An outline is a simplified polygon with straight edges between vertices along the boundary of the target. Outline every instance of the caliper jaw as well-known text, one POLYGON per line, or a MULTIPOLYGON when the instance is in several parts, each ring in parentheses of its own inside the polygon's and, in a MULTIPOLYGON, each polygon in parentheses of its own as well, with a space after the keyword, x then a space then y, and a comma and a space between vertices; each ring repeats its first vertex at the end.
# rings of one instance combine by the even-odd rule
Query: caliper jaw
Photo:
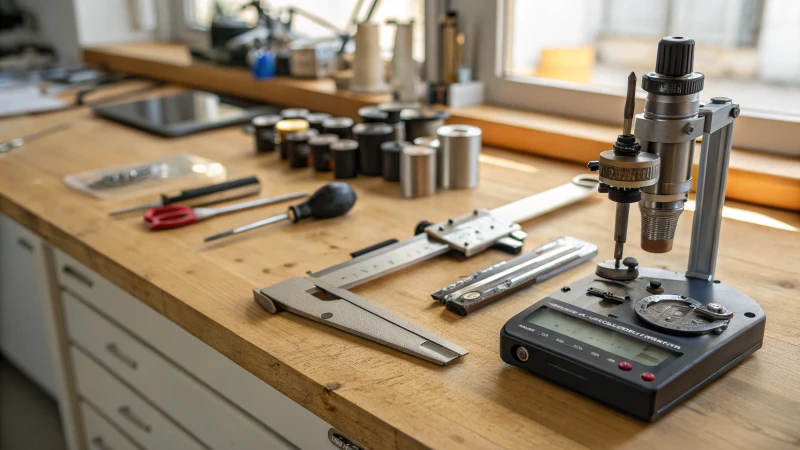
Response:
POLYGON ((517 223, 495 217, 487 210, 481 209, 469 214, 431 225, 425 228, 425 233, 432 239, 446 244, 452 249, 463 253, 466 257, 470 257, 492 247, 514 254, 519 254, 523 246, 523 241, 527 235, 517 223))

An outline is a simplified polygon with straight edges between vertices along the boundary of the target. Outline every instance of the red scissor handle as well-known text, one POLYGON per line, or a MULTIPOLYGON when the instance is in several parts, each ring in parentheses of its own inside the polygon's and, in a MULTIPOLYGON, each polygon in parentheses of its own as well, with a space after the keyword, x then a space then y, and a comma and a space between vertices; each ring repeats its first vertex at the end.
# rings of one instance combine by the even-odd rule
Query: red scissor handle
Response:
POLYGON ((152 230, 159 230, 170 229, 188 225, 197 221, 197 217, 193 209, 187 206, 175 205, 169 205, 161 207, 153 208, 145 212, 144 217, 145 225, 152 230))

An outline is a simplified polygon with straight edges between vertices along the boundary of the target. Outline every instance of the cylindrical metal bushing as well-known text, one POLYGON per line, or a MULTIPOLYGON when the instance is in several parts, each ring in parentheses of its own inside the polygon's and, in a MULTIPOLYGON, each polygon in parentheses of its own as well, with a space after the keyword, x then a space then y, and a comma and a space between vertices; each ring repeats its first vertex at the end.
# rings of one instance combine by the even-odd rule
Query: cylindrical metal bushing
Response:
POLYGON ((318 172, 327 172, 331 170, 330 145, 338 141, 339 137, 334 134, 320 134, 320 135, 313 137, 309 140, 309 145, 314 169, 318 172))
POLYGON ((405 123, 406 139, 411 142, 418 138, 435 136, 437 129, 443 125, 445 120, 449 118, 449 114, 443 111, 438 111, 430 109, 419 110, 413 109, 405 109, 401 112, 400 119, 405 123))
POLYGON ((342 139, 331 144, 330 147, 334 165, 334 176, 338 179, 355 178, 358 173, 358 161, 357 157, 358 145, 358 141, 347 139, 342 139))
POLYGON ((409 198, 423 197, 431 195, 436 192, 436 167, 437 161, 436 154, 436 150, 430 147, 411 145, 406 147, 401 151, 400 168, 400 174, 401 190, 404 197, 409 198))
POLYGON ((382 158, 382 177, 388 181, 396 182, 400 182, 400 158, 402 150, 407 146, 412 145, 408 142, 404 141, 388 141, 381 144, 382 158))
POLYGON ((432 136, 419 137, 413 140, 414 145, 418 145, 430 147, 435 149, 438 151, 440 144, 438 139, 435 135, 432 136))
POLYGON ((309 129, 309 125, 307 121, 303 119, 283 119, 274 126, 278 134, 278 138, 280 147, 280 157, 284 160, 288 158, 288 147, 286 144, 286 136, 289 134, 309 129))
POLYGON ((325 119, 331 118, 331 115, 326 113, 309 113, 305 118, 309 123, 309 127, 316 130, 320 133, 324 133, 323 123, 325 119))
POLYGON ((440 144, 437 163, 438 169, 437 182, 440 187, 448 189, 476 188, 479 182, 479 157, 482 145, 481 137, 482 133, 480 128, 468 125, 444 125, 437 130, 437 136, 440 144))
POLYGON ((317 136, 318 132, 312 129, 305 130, 289 134, 286 137, 288 157, 290 167, 295 168, 303 168, 308 167, 308 161, 310 154, 309 142, 311 138, 317 136))
POLYGON ((402 141, 406 141, 406 133, 405 124, 401 119, 401 113, 405 110, 410 110, 419 109, 420 105, 415 103, 388 102, 386 103, 382 103, 377 106, 379 110, 386 113, 388 118, 383 122, 390 124, 394 129, 394 133, 393 140, 402 141))
POLYGON ((300 108, 288 108, 280 111, 280 115, 285 119, 305 119, 310 113, 308 109, 300 108))
POLYGON ((334 117, 323 120, 323 132, 326 133, 336 134, 341 139, 351 139, 352 135, 352 129, 354 122, 353 120, 347 117, 334 117))
POLYGON ((382 171, 382 155, 380 147, 382 143, 392 140, 393 133, 393 129, 390 125, 383 123, 362 123, 356 124, 353 128, 353 133, 359 144, 359 161, 358 165, 359 169, 359 173, 368 176, 380 176, 382 171))
POLYGON ((373 106, 363 107, 358 109, 358 114, 361 119, 363 123, 386 123, 388 117, 388 113, 384 112, 373 106))
POLYGON ((282 117, 278 115, 264 115, 253 118, 251 123, 254 127, 255 145, 257 153, 265 153, 274 151, 276 143, 275 125, 282 120, 282 117))

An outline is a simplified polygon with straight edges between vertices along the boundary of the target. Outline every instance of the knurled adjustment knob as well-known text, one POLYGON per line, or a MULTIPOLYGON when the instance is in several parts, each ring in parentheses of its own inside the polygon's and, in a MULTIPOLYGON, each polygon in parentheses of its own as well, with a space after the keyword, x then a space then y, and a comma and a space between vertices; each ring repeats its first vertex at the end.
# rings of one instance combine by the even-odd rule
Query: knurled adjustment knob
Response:
POLYGON ((669 36, 664 38, 659 42, 657 54, 655 71, 643 74, 641 86, 643 90, 650 93, 669 96, 694 94, 702 91, 704 83, 704 77, 702 73, 693 71, 694 48, 694 40, 688 37, 676 36, 669 36))
POLYGON ((661 39, 658 45, 655 73, 662 75, 677 77, 688 75, 693 72, 693 65, 695 41, 691 38, 679 36, 669 36, 661 39))

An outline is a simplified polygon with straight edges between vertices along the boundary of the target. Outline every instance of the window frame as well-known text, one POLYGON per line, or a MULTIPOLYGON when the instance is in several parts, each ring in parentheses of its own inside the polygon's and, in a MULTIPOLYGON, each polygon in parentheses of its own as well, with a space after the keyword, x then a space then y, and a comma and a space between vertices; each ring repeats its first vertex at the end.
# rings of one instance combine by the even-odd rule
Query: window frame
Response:
MULTIPOLYGON (((504 60, 510 49, 510 40, 506 31, 513 9, 512 0, 450 0, 450 7, 458 11, 460 26, 470 39, 470 34, 481 36, 473 48, 465 50, 474 54, 479 64, 474 64, 473 72, 485 85, 485 102, 489 104, 609 124, 621 124, 621 115, 624 105, 625 87, 615 88, 583 85, 539 78, 504 77, 504 60)), ((796 156, 800 156, 800 117, 759 111, 749 111, 745 105, 736 123, 733 145, 737 148, 796 156)), ((643 111, 644 97, 637 97, 636 111, 643 111)), ((438 33, 434 33, 428 44, 437 47, 432 40, 438 40, 438 33)), ((436 18, 443 12, 442 7, 437 5, 436 18)), ((435 19, 425 18, 430 23, 436 23, 435 19)), ((735 91, 730 97, 736 102, 735 91)))

